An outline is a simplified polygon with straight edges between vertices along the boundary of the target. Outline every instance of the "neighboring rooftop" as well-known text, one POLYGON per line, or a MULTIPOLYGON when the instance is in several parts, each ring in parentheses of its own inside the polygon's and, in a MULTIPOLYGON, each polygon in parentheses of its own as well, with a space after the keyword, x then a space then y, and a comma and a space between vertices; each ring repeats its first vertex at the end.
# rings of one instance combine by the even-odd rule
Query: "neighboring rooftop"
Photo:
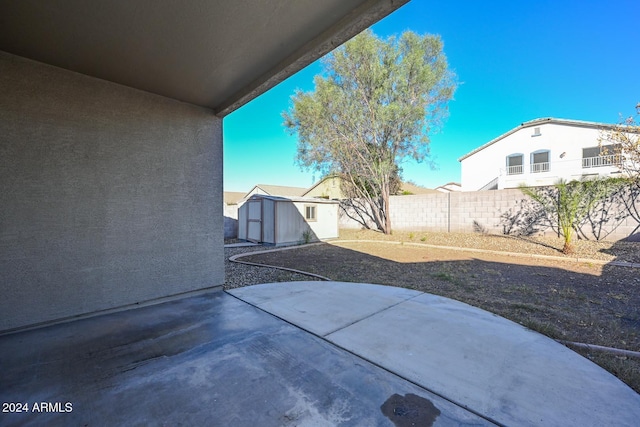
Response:
POLYGON ((490 146, 512 134, 522 129, 545 124, 554 124, 570 126, 584 127, 602 129, 609 129, 616 125, 602 123, 576 120, 549 118, 541 118, 521 123, 520 125, 497 137, 483 145, 475 149, 459 158, 458 161, 461 161, 482 150, 490 146))
POLYGON ((258 184, 252 188, 249 192, 245 194, 245 197, 252 194, 261 192, 255 190, 261 190, 263 194, 274 196, 295 197, 300 197, 305 193, 307 189, 302 187, 283 186, 262 184, 258 184))
POLYGON ((436 187, 435 190, 446 193, 452 192, 461 191, 461 184, 456 182, 450 182, 443 185, 436 187))
POLYGON ((241 192, 235 192, 225 191, 224 194, 224 203, 228 205, 232 205, 236 204, 241 200, 243 199, 246 194, 247 193, 241 192))
POLYGON ((402 182, 400 190, 398 194, 405 192, 409 193, 413 195, 428 194, 433 194, 438 192, 434 189, 430 189, 408 182, 402 182))
MULTIPOLYGON (((320 194, 322 189, 321 185, 330 185, 330 191, 325 188, 322 190, 331 192, 329 199, 340 199, 344 198, 341 190, 339 184, 340 177, 334 175, 330 175, 321 179, 308 188, 259 184, 253 187, 248 193, 244 193, 242 199, 246 199, 253 194, 265 194, 274 196, 293 197, 310 197, 321 198, 320 194)), ((423 194, 429 194, 436 193, 436 190, 430 189, 411 183, 406 182, 401 184, 401 189, 398 194, 402 194, 403 191, 416 195, 423 194)), ((327 198, 328 195, 323 197, 327 198)))

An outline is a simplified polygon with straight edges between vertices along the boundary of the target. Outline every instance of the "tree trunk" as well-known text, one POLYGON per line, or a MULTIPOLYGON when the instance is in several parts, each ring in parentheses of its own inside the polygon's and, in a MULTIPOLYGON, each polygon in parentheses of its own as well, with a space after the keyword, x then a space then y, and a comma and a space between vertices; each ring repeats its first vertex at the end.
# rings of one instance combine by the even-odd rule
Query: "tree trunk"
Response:
POLYGON ((379 204, 379 200, 377 204, 373 199, 369 198, 367 202, 372 215, 371 216, 378 230, 384 232, 385 219, 382 214, 382 210, 379 204))
POLYGON ((574 248, 572 243, 570 242, 572 241, 565 241, 562 251, 562 253, 566 255, 570 255, 574 254, 574 248))
POLYGON ((391 223, 389 207, 390 200, 389 195, 388 186, 383 192, 382 197, 383 201, 384 217, 384 228, 383 230, 384 234, 391 234, 392 230, 391 227, 391 223))

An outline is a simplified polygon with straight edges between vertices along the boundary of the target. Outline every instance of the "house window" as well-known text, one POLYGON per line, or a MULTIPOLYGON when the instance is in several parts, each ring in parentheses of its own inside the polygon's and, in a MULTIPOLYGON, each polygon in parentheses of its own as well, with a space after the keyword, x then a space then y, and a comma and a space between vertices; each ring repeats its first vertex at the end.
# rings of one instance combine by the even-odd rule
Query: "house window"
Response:
POLYGON ((582 153, 582 168, 587 168, 616 165, 620 162, 619 145, 605 145, 601 146, 583 148, 582 153))
POLYGON ((539 127, 535 127, 534 129, 534 133, 531 135, 532 137, 541 136, 541 132, 539 127))
POLYGON ((514 154, 507 156, 506 161, 507 171, 507 175, 512 175, 523 174, 523 154, 514 154))
POLYGON ((305 219, 308 221, 315 221, 317 220, 316 215, 316 206, 314 205, 306 205, 304 206, 305 212, 305 219))
POLYGON ((549 170, 549 150, 541 150, 535 152, 531 154, 531 173, 535 173, 548 172, 549 170))

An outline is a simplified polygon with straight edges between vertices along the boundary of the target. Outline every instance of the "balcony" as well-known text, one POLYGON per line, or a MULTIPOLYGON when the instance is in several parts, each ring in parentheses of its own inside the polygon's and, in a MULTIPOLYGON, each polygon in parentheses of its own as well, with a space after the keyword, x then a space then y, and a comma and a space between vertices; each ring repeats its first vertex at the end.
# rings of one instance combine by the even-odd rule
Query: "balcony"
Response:
POLYGON ((508 166, 507 169, 507 175, 518 175, 523 174, 523 165, 515 165, 513 166, 508 166))
MULTIPOLYGON (((560 178, 566 181, 579 180, 586 176, 598 177, 623 176, 620 167, 625 158, 619 154, 614 155, 587 157, 576 157, 568 159, 564 158, 547 162, 543 161, 528 163, 526 162, 522 165, 508 165, 499 170, 498 189, 517 188, 521 185, 530 186, 539 186, 554 185, 560 178)), ((487 173, 485 180, 491 178, 487 173)))
POLYGON ((550 168, 549 167, 550 163, 548 162, 541 162, 539 163, 534 163, 530 165, 530 172, 533 173, 537 173, 548 172, 550 168))
POLYGON ((590 157, 582 158, 582 168, 590 168, 616 165, 620 163, 620 155, 616 154, 611 155, 602 155, 595 157, 590 157))

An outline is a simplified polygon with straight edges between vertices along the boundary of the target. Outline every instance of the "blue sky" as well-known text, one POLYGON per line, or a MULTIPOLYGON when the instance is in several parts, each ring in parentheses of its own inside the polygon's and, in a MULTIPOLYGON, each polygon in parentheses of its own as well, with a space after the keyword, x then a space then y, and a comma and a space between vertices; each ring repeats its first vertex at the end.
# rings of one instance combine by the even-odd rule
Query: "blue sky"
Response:
MULTIPOLYGON (((547 117, 614 123, 619 120, 619 114, 631 115, 640 99, 640 0, 536 1, 439 1, 414 0, 372 27, 377 36, 388 36, 409 29, 418 33, 440 34, 450 66, 457 74, 460 85, 449 107, 449 116, 440 133, 431 136, 431 152, 438 169, 434 170, 426 163, 404 163, 403 178, 431 188, 460 179, 459 157, 526 121, 547 117)), ((307 187, 321 177, 311 171, 301 171, 294 163, 297 140, 283 130, 281 112, 289 108, 295 88, 313 90, 313 76, 321 71, 317 61, 224 119, 224 191, 248 191, 257 183, 307 187)))

